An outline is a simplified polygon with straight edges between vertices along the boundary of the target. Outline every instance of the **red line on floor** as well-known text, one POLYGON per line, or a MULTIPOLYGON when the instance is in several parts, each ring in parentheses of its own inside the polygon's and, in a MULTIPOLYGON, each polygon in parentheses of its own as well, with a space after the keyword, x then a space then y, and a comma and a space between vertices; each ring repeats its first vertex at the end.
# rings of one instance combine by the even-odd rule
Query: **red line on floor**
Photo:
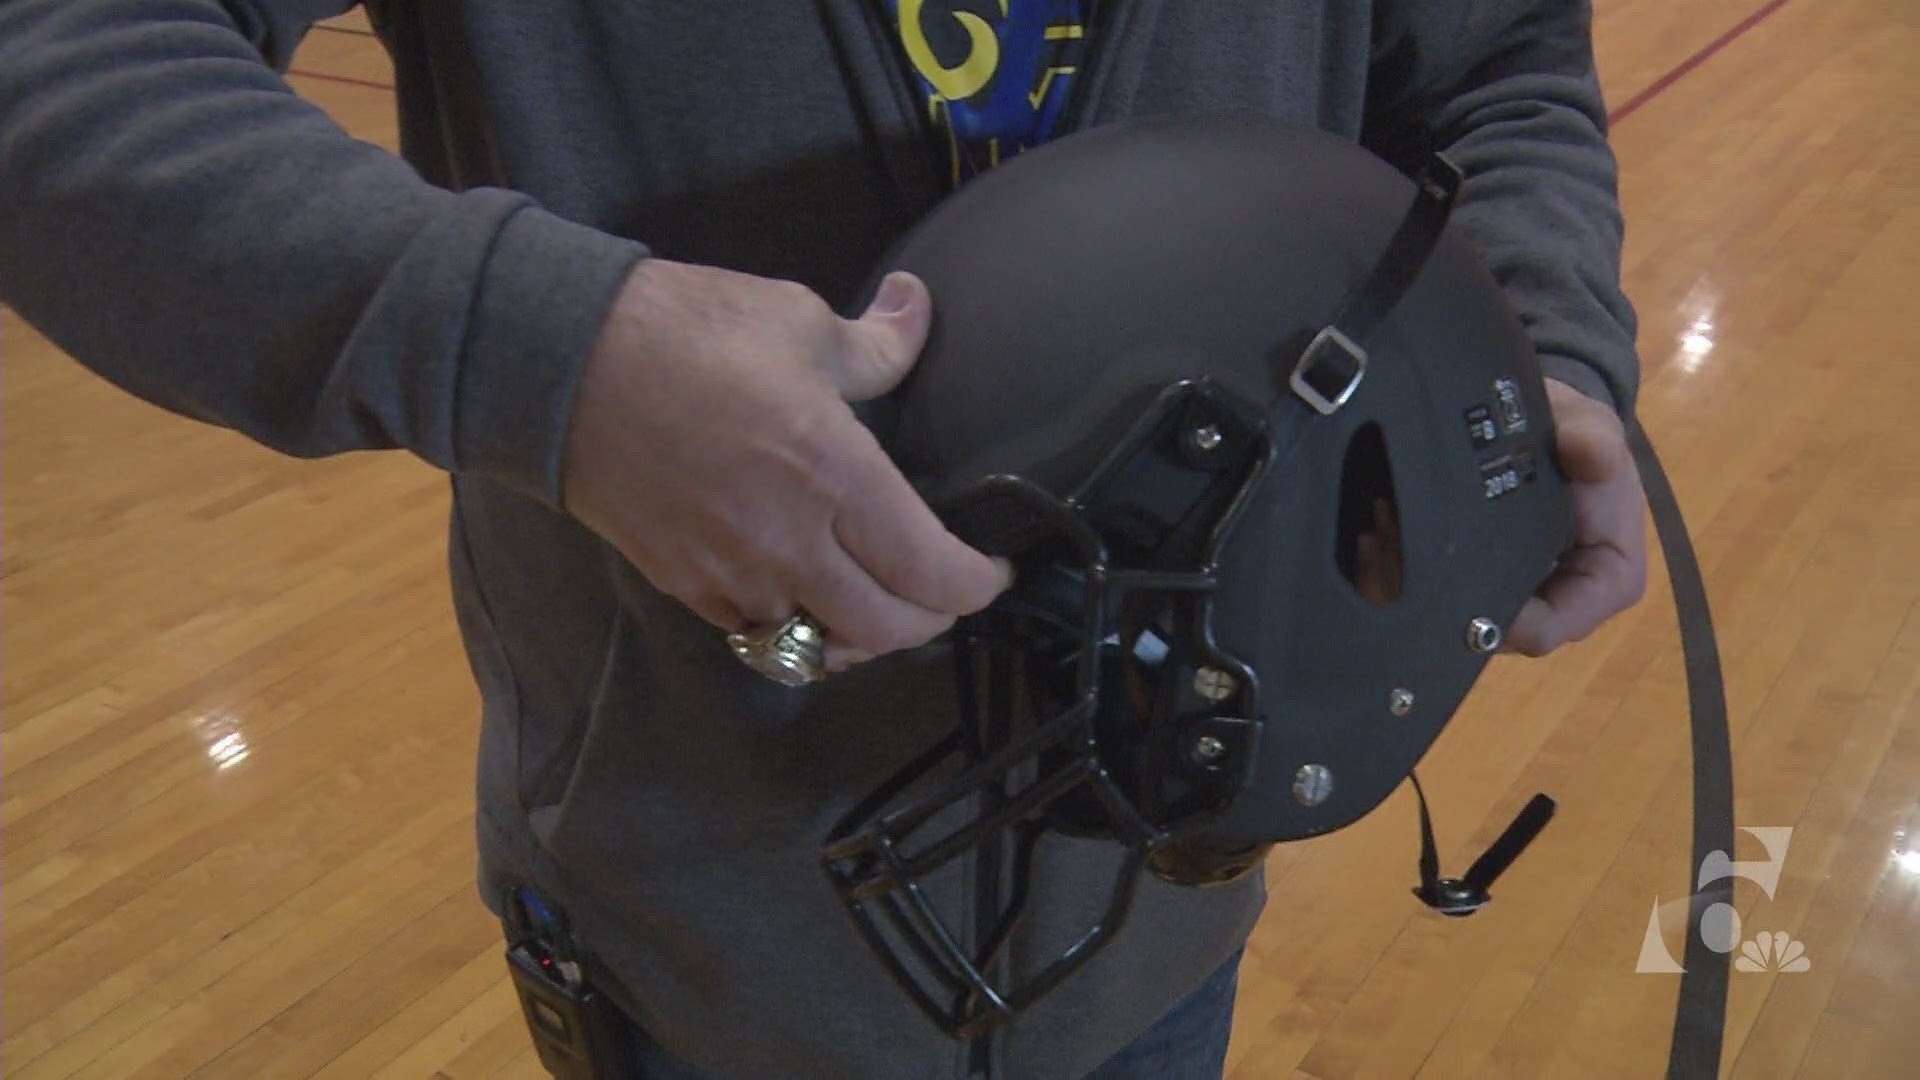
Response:
MULTIPOLYGON (((1651 84, 1612 110, 1608 123, 1617 125, 1666 91, 1783 8, 1791 0, 1770 0, 1766 4, 1683 61, 1651 84)), ((291 68, 289 75, 378 90, 393 91, 393 85, 375 81, 291 68)), ((341 29, 341 32, 366 36, 364 32, 341 29)), ((316 27, 320 29, 336 29, 331 27, 316 27)))
POLYGON ((311 30, 363 37, 378 37, 373 32, 349 27, 337 26, 321 23, 312 25, 311 30))
POLYGON ((287 73, 290 76, 306 78, 385 91, 391 91, 395 88, 390 84, 375 81, 298 69, 289 69, 287 73))
POLYGON ((1791 0, 1772 0, 1685 60, 1653 83, 1614 109, 1609 117, 1610 124, 1618 124, 1763 22, 1787 4, 1791 0))

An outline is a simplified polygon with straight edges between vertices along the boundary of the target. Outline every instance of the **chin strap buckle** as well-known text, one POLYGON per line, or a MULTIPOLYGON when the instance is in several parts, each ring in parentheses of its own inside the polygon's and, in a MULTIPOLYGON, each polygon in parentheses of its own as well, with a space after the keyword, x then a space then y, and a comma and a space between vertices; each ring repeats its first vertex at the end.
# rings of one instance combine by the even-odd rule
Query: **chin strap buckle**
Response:
POLYGON ((1289 378, 1289 386, 1297 396, 1322 415, 1330 415, 1346 403, 1357 389, 1366 371, 1367 352, 1336 326, 1327 326, 1320 331, 1302 354, 1289 378))
POLYGON ((1471 866, 1463 877, 1442 877, 1427 802, 1417 776, 1410 774, 1418 799, 1421 831, 1420 884, 1412 890, 1414 895, 1432 909, 1448 916, 1461 917, 1474 913, 1489 902, 1491 886, 1546 827, 1556 809, 1556 801, 1543 793, 1537 794, 1526 804, 1508 827, 1471 866))
POLYGON ((1345 404, 1359 386, 1369 361, 1365 344, 1405 294, 1441 240, 1465 174, 1447 158, 1433 154, 1416 178, 1415 198, 1373 269, 1352 289, 1331 321, 1317 333, 1295 362, 1287 382, 1294 394, 1321 415, 1329 415, 1345 404))

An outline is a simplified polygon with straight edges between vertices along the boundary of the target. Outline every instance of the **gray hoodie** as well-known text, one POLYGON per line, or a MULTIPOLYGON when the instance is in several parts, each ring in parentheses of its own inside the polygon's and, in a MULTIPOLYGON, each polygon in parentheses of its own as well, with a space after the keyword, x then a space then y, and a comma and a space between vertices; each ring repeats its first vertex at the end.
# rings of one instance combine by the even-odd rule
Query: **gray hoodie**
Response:
MULTIPOLYGON (((404 160, 350 138, 278 77, 311 21, 349 6, 345 0, 13 0, 0 6, 0 298, 82 362, 136 395, 300 456, 399 447, 449 472, 455 497, 449 551, 459 619, 483 698, 478 777, 481 882, 491 905, 508 882, 532 882, 568 910, 616 998, 677 1058, 719 1076, 937 1077, 965 1075, 969 1054, 912 1011, 833 904, 816 856, 821 838, 852 803, 953 724, 951 674, 941 645, 878 662, 797 694, 741 670, 712 629, 663 596, 558 506, 560 452, 580 367, 612 295, 635 261, 653 254, 802 281, 843 306, 889 242, 942 194, 914 99, 875 8, 862 0, 385 1, 372 12, 396 65, 404 160)), ((1121 0, 1100 6, 1073 123, 1085 127, 1144 112, 1253 111, 1350 136, 1397 162, 1444 147, 1469 175, 1457 216, 1522 313, 1548 374, 1627 409, 1637 384, 1632 312, 1617 286, 1621 227, 1584 2, 1572 0, 1121 0)), ((1259 880, 1204 893, 1148 882, 1118 943, 991 1044, 995 1076, 1062 1077, 1084 1073, 1145 1028, 1239 947, 1265 899, 1259 880)), ((1096 842, 1056 840, 1043 853, 1019 970, 1080 924, 1109 883, 1116 852, 1096 842)), ((971 899, 957 873, 940 899, 964 914, 971 899)))

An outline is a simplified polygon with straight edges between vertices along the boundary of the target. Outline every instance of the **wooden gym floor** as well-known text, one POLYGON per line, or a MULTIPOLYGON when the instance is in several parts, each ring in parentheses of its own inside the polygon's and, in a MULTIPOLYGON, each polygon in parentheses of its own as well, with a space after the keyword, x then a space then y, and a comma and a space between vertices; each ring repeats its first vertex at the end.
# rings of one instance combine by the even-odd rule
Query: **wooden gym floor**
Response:
MULTIPOLYGON (((443 564, 444 481, 398 454, 298 463, 150 408, 100 383, 9 314, 4 315, 4 799, 4 1022, 0 1067, 9 1077, 528 1077, 540 1075, 503 974, 497 933, 473 893, 470 812, 476 700, 454 631, 443 564)), ((1803 947, 1807 970, 1732 974, 1724 1069, 1749 1076, 1920 1076, 1920 405, 1920 6, 1891 0, 1598 0, 1598 37, 1630 223, 1626 280, 1643 316, 1644 421, 1663 451, 1693 527, 1716 610, 1730 696, 1740 823, 1794 830, 1772 894, 1748 880, 1734 889, 1745 938, 1782 930, 1803 947)), ((1536 789, 1559 796, 1561 815, 1473 920, 1425 914, 1408 896, 1416 854, 1413 806, 1406 792, 1352 830, 1274 853, 1271 907, 1250 948, 1229 1067, 1231 1076, 1647 1076, 1663 1069, 1678 977, 1635 973, 1651 911, 1689 888, 1690 766, 1682 670, 1667 590, 1657 571, 1647 602, 1596 637, 1545 662, 1501 660, 1424 768, 1449 866, 1471 857, 1536 789)), ((353 16, 311 35, 290 81, 361 137, 393 144, 388 68, 353 16)), ((1765 859, 1750 835, 1737 857, 1765 859)))

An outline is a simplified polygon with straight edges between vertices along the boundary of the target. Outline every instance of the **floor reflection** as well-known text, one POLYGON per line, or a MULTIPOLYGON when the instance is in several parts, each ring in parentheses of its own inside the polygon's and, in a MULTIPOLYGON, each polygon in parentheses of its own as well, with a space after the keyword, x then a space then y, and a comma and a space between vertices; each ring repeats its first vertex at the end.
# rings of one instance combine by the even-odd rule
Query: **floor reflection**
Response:
POLYGON ((227 713, 211 713, 193 720, 193 728, 203 744, 206 755, 218 771, 224 771, 238 765, 250 756, 251 750, 239 719, 227 713))

